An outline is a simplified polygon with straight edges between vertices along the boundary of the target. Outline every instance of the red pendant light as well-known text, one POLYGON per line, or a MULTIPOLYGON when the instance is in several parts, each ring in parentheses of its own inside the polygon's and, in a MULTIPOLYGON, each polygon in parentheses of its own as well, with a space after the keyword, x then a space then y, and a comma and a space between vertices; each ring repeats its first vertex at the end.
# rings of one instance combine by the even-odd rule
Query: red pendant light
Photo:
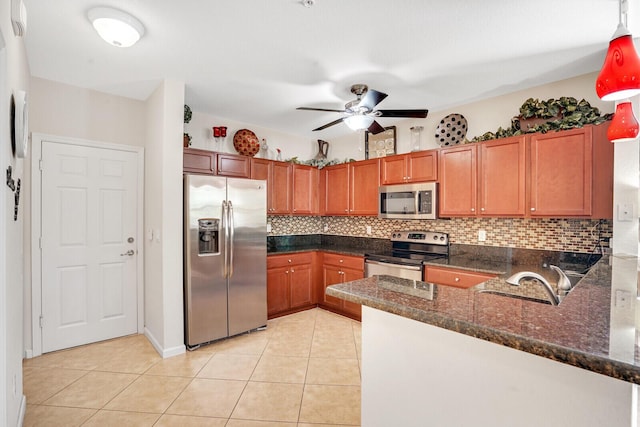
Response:
POLYGON ((603 66, 596 81, 596 91, 598 96, 605 101, 614 101, 634 96, 640 93, 640 59, 635 49, 634 43, 630 33, 622 22, 623 13, 626 21, 626 0, 620 0, 620 21, 617 29, 610 42, 603 66))
POLYGON ((639 130, 639 124, 634 114, 631 102, 628 100, 617 104, 615 114, 607 132, 608 139, 612 142, 620 142, 633 140, 638 136, 639 130))

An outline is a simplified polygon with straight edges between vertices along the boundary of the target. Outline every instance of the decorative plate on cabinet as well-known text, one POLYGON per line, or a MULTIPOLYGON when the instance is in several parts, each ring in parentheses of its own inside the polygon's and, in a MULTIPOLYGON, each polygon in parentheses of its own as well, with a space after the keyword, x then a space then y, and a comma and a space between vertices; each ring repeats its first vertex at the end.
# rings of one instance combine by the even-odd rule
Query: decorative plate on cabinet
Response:
POLYGON ((237 131, 234 135, 233 142, 234 147, 239 154, 247 156, 254 156, 259 150, 260 146, 259 141, 256 135, 251 131, 247 129, 242 129, 237 131))
POLYGON ((465 138, 467 130, 467 120, 463 115, 455 113, 456 114, 450 114, 442 119, 436 129, 435 137, 437 143, 441 146, 459 145, 465 138))

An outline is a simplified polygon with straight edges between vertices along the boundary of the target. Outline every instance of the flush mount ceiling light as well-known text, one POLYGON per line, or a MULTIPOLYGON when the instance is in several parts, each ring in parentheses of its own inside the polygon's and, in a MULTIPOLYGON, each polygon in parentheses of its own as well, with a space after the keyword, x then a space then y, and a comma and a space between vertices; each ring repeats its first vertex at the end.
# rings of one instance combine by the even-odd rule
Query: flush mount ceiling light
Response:
POLYGON ((345 117, 344 122, 353 130, 359 130, 368 129, 374 121, 373 117, 365 115, 351 115, 353 116, 345 117))
POLYGON ((129 47, 136 43, 144 34, 144 28, 140 21, 134 17, 122 11, 116 9, 105 7, 99 7, 89 10, 88 17, 101 38, 111 45, 119 47, 129 47))
POLYGON ((627 10, 628 8, 627 0, 619 0, 619 25, 610 42, 603 66, 596 81, 596 90, 597 94, 602 100, 609 101, 614 101, 630 97, 640 93, 640 60, 634 46, 633 40, 630 33, 626 27, 627 10), (623 24, 623 15, 624 19, 625 24, 623 24))
POLYGON ((634 114, 632 105, 630 101, 626 100, 617 104, 615 114, 607 132, 608 139, 612 142, 621 142, 634 140, 638 136, 639 130, 639 124, 634 114))

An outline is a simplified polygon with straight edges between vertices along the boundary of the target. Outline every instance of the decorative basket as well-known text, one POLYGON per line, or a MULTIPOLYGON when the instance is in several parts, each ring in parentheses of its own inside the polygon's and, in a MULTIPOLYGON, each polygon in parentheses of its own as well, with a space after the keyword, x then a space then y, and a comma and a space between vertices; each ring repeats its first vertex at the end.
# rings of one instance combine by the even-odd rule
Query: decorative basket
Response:
POLYGON ((251 131, 247 129, 241 129, 234 134, 233 143, 235 149, 239 154, 252 157, 258 153, 260 146, 259 141, 256 135, 251 131))

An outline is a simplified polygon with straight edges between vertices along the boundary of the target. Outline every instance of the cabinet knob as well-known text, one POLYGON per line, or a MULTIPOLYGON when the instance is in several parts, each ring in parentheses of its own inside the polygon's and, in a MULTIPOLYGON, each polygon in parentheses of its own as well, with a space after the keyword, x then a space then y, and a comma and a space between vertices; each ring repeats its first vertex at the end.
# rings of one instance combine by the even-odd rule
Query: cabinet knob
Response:
POLYGON ((296 209, 294 207, 293 212, 296 212, 296 209))
POLYGON ((532 211, 532 212, 536 210, 537 209, 533 207, 529 209, 532 211))
POLYGON ((485 208, 481 208, 481 211, 484 212, 485 210, 485 208))
POLYGON ((471 212, 475 212, 475 208, 471 208, 471 210, 470 208, 471 212))
POLYGON ((287 270, 286 269, 285 274, 288 274, 289 272, 289 270, 287 270))
POLYGON ((341 263, 343 263, 343 260, 341 259, 338 261, 341 263))
POLYGON ((345 209, 345 212, 348 212, 348 209, 345 209))
POLYGON ((454 281, 457 282, 461 281, 460 280, 460 278, 459 277, 455 277, 454 281))
POLYGON ((289 271, 292 273, 294 273, 294 269, 293 268, 289 271))
POLYGON ((288 263, 292 263, 292 260, 290 259, 288 259, 288 263))

